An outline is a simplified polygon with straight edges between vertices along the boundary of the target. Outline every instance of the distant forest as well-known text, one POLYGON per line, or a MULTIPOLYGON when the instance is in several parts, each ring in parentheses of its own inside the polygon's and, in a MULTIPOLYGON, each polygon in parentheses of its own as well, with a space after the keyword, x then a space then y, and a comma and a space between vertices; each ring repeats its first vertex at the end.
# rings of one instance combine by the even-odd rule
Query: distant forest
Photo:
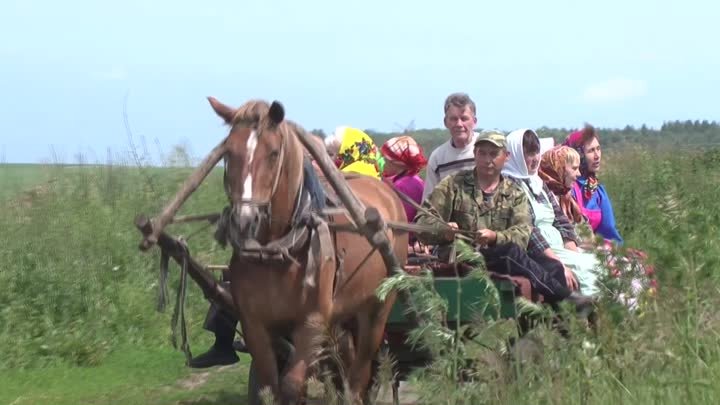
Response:
MULTIPOLYGON (((627 126, 621 129, 597 127, 603 148, 608 149, 614 149, 626 146, 641 146, 649 149, 662 148, 702 149, 716 148, 720 146, 720 123, 713 121, 686 120, 688 121, 672 121, 666 122, 658 129, 649 128, 644 125, 640 127, 627 126)), ((446 129, 420 129, 416 130, 411 128, 404 131, 404 133, 413 137, 417 142, 421 144, 427 155, 435 148, 448 139, 448 133, 446 129)), ((556 144, 562 142, 573 129, 541 127, 535 129, 540 137, 553 137, 556 144)), ((364 131, 370 135, 378 146, 391 137, 399 135, 400 131, 392 133, 382 132, 367 129, 364 131)), ((317 135, 326 136, 323 130, 313 130, 317 135)), ((483 128, 476 128, 478 132, 483 128)))

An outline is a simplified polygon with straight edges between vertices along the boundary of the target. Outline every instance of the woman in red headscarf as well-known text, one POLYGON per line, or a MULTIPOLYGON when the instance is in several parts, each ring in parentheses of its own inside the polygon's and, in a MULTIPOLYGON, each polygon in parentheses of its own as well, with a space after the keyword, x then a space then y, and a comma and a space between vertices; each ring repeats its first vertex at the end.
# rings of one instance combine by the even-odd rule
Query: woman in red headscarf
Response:
POLYGON ((563 145, 573 148, 577 151, 580 157, 580 175, 573 184, 570 192, 582 215, 587 221, 595 235, 599 235, 604 239, 604 243, 599 246, 600 251, 606 253, 609 267, 613 270, 614 275, 638 273, 638 277, 632 280, 633 295, 643 289, 639 279, 644 278, 648 279, 647 286, 653 293, 657 287, 654 277, 655 269, 647 261, 647 256, 645 252, 635 249, 626 249, 625 255, 620 255, 614 245, 623 245, 624 241, 617 228, 611 200, 603 185, 598 181, 597 174, 601 166, 602 153, 599 141, 599 136, 594 127, 587 125, 582 129, 572 133, 564 140, 563 145))
POLYGON ((614 241, 621 246, 624 242, 617 228, 611 200, 603 185, 598 181, 597 174, 601 166, 602 153, 599 141, 599 136, 594 127, 587 125, 583 129, 571 133, 562 144, 574 148, 580 156, 580 175, 576 180, 572 187, 571 193, 583 214, 588 220, 595 234, 601 235, 608 242, 614 241))
MULTIPOLYGON (((398 190, 409 197, 419 205, 422 203, 422 198, 424 182, 419 175, 420 171, 428 164, 422 148, 412 137, 403 135, 389 139, 381 146, 381 152, 385 160, 385 163, 382 175, 384 180, 390 183, 398 190)), ((417 211, 415 207, 404 201, 403 202, 408 222, 413 222, 417 211)))

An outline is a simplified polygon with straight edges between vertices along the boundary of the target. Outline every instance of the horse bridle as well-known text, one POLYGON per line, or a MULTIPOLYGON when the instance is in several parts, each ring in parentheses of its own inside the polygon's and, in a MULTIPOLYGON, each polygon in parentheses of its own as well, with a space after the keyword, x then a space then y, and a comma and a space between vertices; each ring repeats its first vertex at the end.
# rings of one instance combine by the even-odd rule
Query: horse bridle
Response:
MULTIPOLYGON (((271 190, 271 193, 267 201, 262 202, 258 202, 251 199, 249 200, 242 199, 236 203, 242 206, 266 207, 266 215, 268 216, 268 220, 271 225, 272 221, 272 217, 271 213, 272 209, 272 201, 277 192, 281 173, 284 166, 284 155, 286 140, 288 135, 286 126, 281 127, 282 135, 282 139, 278 158, 280 162, 275 176, 271 190)), ((223 182, 226 195, 230 196, 230 192, 227 177, 227 153, 224 158, 224 167, 223 182)))

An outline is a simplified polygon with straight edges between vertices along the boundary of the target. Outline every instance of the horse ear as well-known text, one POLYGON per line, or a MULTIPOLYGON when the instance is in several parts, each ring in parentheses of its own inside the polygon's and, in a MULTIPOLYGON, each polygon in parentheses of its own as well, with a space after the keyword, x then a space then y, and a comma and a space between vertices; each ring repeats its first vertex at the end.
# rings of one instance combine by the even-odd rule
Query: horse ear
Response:
POLYGON ((231 124, 233 120, 235 113, 234 109, 222 103, 213 97, 209 95, 208 100, 211 106, 218 116, 220 116, 227 124, 231 124))
POLYGON ((281 103, 277 101, 273 101, 270 107, 269 116, 272 122, 276 125, 280 124, 284 119, 285 111, 284 113, 284 108, 281 103))

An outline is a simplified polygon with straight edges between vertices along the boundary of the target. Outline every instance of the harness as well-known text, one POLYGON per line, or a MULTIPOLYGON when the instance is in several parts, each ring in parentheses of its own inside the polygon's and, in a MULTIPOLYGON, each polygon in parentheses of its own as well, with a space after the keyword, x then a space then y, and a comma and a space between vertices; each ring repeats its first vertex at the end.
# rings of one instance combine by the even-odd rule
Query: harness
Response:
MULTIPOLYGON (((237 256, 244 262, 255 264, 286 265, 292 263, 299 266, 305 263, 305 285, 312 287, 316 285, 317 273, 324 263, 334 258, 334 243, 327 221, 318 213, 313 211, 311 195, 303 180, 296 195, 290 225, 290 230, 283 236, 264 245, 253 239, 244 239, 241 244, 236 238, 228 237, 231 228, 231 207, 227 206, 223 211, 215 236, 219 243, 224 246, 229 240, 237 256)), ((272 200, 276 196, 280 177, 283 168, 285 147, 288 135, 287 128, 282 126, 283 136, 279 155, 280 163, 274 179, 270 197, 267 202, 258 202, 250 200, 240 200, 239 205, 267 206, 268 221, 272 224, 272 200)), ((225 184, 227 192, 227 179, 225 171, 225 184)))

